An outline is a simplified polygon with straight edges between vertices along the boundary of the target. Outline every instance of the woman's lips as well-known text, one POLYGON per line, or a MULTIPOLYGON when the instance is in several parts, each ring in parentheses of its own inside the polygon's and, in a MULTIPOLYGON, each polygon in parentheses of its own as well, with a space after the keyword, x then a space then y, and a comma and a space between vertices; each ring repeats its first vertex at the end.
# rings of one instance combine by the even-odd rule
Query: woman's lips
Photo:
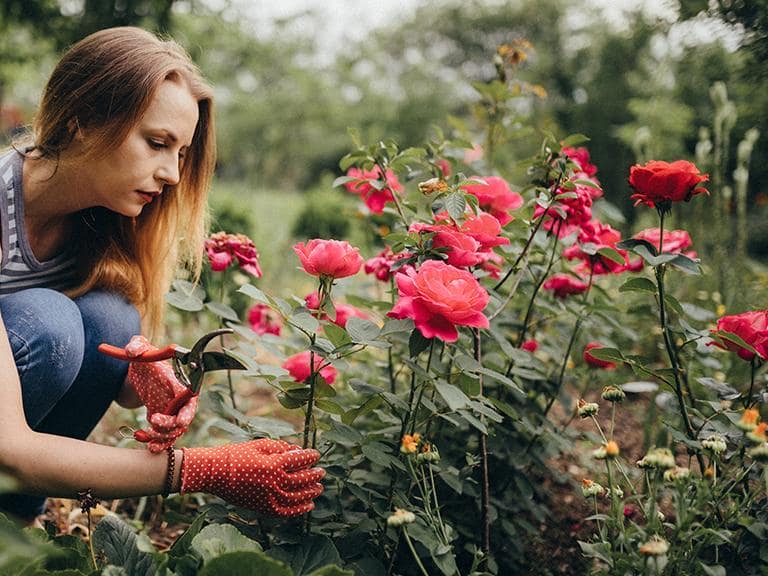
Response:
POLYGON ((151 203, 154 198, 157 194, 155 193, 145 192, 141 191, 137 191, 138 195, 146 202, 144 203, 151 203))

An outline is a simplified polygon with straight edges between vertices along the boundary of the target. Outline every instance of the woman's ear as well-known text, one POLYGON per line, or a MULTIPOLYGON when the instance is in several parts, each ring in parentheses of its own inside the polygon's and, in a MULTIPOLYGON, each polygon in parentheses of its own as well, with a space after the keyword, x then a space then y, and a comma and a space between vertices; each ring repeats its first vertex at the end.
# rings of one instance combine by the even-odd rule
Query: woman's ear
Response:
POLYGON ((67 124, 67 127, 71 142, 77 140, 82 141, 84 138, 83 130, 80 127, 78 118, 76 117, 69 120, 67 124))

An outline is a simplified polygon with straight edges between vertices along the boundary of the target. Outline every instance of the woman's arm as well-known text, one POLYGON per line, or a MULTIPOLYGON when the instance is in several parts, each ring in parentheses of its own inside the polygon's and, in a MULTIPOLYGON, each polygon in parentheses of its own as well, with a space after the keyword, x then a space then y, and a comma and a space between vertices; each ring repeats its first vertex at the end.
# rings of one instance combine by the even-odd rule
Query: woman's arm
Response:
MULTIPOLYGON (((0 468, 18 481, 20 490, 50 496, 77 498, 77 493, 89 488, 96 498, 127 497, 162 493, 167 472, 167 458, 165 453, 153 454, 143 449, 114 448, 62 437, 34 432, 27 424, 24 415, 20 384, 12 352, 3 323, 0 317, 0 468)), ((176 450, 176 465, 174 473, 173 491, 178 490, 180 465, 183 456, 181 450, 176 450)))

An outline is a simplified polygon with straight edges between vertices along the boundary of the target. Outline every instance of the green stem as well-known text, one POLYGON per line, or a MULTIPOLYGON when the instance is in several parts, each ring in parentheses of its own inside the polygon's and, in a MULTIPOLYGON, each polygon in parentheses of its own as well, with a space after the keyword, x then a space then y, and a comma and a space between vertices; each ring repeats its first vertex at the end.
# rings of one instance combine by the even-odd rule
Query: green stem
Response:
MULTIPOLYGON (((486 557, 490 554, 490 517, 489 513, 490 503, 490 499, 488 455, 487 434, 481 432, 480 438, 482 481, 481 488, 481 512, 482 542, 481 549, 486 557)), ((481 335, 479 327, 472 330, 473 338, 474 358, 480 365, 482 362, 481 335)), ((479 396, 483 396, 483 376, 479 373, 479 396)), ((485 419, 480 415, 481 422, 485 419)))
POLYGON ((393 190, 388 186, 386 178, 386 168, 383 163, 377 161, 376 164, 380 171, 380 177, 386 188, 390 190, 391 195, 397 211, 401 219, 406 230, 409 228, 409 223, 404 213, 398 197, 397 192, 393 190))
POLYGON ((753 356, 750 362, 750 386, 748 395, 745 399, 744 404, 745 409, 749 407, 752 403, 753 391, 755 382, 756 364, 756 356, 753 356))
POLYGON ((412 543, 408 534, 405 526, 403 526, 403 534, 405 537, 408 546, 423 575, 426 576, 430 576, 426 570, 419 557, 412 543))
MULTIPOLYGON (((667 319, 665 297, 664 276, 666 268, 664 263, 655 267, 655 274, 659 296, 659 315, 666 351, 671 364, 674 381, 674 386, 685 431, 689 439, 696 441, 696 436, 688 412, 683 392, 678 361, 673 345, 667 319)), ((660 236, 659 247, 663 247, 663 233, 665 210, 659 210, 660 220, 660 236)), ((702 474, 706 468, 701 454, 697 452, 696 457, 700 467, 702 474)))
MULTIPOLYGON (((233 409, 237 410, 234 388, 231 374, 231 370, 227 369, 226 372, 230 397, 233 409)), ((225 288, 227 276, 227 270, 225 269, 222 273, 222 279, 220 289, 220 300, 224 305, 225 295, 225 288)), ((223 333, 220 337, 220 343, 222 348, 224 348, 224 337, 223 333)), ((219 328, 223 328, 223 318, 219 317, 219 328)))

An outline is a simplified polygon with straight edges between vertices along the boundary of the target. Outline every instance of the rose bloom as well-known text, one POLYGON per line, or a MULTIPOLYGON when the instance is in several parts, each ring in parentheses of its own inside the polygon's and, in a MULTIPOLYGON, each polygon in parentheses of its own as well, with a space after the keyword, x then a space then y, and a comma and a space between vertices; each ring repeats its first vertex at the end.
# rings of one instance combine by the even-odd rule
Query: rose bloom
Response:
MULTIPOLYGON (((336 318, 330 321, 342 328, 345 328, 347 321, 352 317, 367 318, 366 314, 355 307, 351 305, 343 303, 334 303, 334 307, 336 312, 336 318)), ((320 305, 319 296, 316 292, 308 294, 305 298, 305 302, 308 309, 314 312, 318 310, 320 305)), ((323 312, 322 319, 329 319, 327 314, 323 312)))
POLYGON ((496 246, 510 244, 510 239, 500 236, 502 232, 501 224, 497 218, 490 214, 485 212, 477 214, 469 214, 459 228, 460 231, 476 240, 480 245, 481 251, 488 251, 496 246))
POLYGON ((528 339, 530 340, 526 340, 521 346, 521 349, 525 350, 532 353, 536 351, 537 350, 539 345, 537 341, 534 339, 528 339))
POLYGON ((586 176, 591 178, 597 173, 597 167, 590 162, 590 153, 586 147, 563 147, 561 152, 579 166, 580 170, 586 176))
POLYGON ((502 178, 493 176, 487 177, 472 176, 469 180, 477 180, 486 182, 486 184, 468 184, 461 187, 464 191, 477 197, 480 207, 498 219, 499 223, 503 226, 512 221, 513 217, 509 213, 510 210, 515 210, 521 207, 524 203, 522 196, 515 192, 511 191, 508 183, 502 178))
POLYGON ((559 199, 548 210, 537 204, 534 211, 534 220, 546 213, 543 228, 552 233, 557 233, 560 239, 579 230, 583 225, 591 220, 592 216, 591 208, 593 201, 592 193, 593 189, 587 186, 576 184, 574 189, 559 188, 557 193, 575 193, 576 197, 559 199))
POLYGON ((248 321, 253 331, 259 335, 267 334, 280 335, 282 326, 282 319, 277 313, 268 306, 262 303, 257 303, 248 310, 248 321))
POLYGON ((589 273, 591 265, 593 275, 616 274, 627 271, 629 264, 627 251, 616 249, 616 245, 621 239, 620 233, 609 225, 595 219, 583 225, 578 237, 578 243, 565 249, 562 253, 566 259, 582 259, 582 265, 577 268, 579 272, 589 273), (626 259, 623 265, 610 259, 596 254, 592 255, 585 253, 580 245, 591 244, 598 250, 605 247, 612 248, 626 259))
POLYGON ((347 176, 358 179, 359 180, 347 182, 345 185, 348 191, 359 195, 363 200, 370 211, 375 214, 382 214, 386 202, 394 202, 393 192, 398 193, 402 192, 403 188, 396 176, 389 168, 386 172, 386 186, 379 190, 370 184, 370 180, 379 180, 381 175, 380 168, 377 166, 370 170, 363 170, 353 167, 348 170, 347 176))
POLYGON ((358 249, 351 246, 347 241, 316 239, 312 239, 306 245, 301 241, 292 247, 298 256, 305 271, 311 275, 335 278, 341 278, 351 276, 357 273, 361 268, 363 261, 358 249))
POLYGON ((561 273, 554 275, 544 282, 542 288, 546 290, 552 291, 556 298, 564 299, 571 295, 584 293, 588 288, 588 284, 579 280, 568 274, 561 273))
POLYGON ((482 312, 489 300, 489 295, 480 285, 475 277, 467 271, 459 269, 441 261, 430 260, 423 263, 418 270, 411 268, 396 276, 399 294, 399 299, 387 316, 401 319, 412 318, 417 329, 427 338, 438 338, 446 342, 455 342, 458 338, 457 325, 485 328, 489 328, 489 322, 482 312))
POLYGON ((474 266, 486 259, 485 255, 479 252, 481 247, 479 243, 471 237, 461 232, 451 225, 429 225, 417 222, 411 225, 409 229, 410 233, 433 233, 432 244, 433 248, 446 248, 445 254, 447 263, 460 268, 474 266))
POLYGON ((604 348, 602 344, 595 342, 590 342, 584 347, 583 357, 586 363, 594 367, 610 370, 615 368, 616 364, 612 362, 598 359, 591 355, 589 351, 596 348, 604 348))
POLYGON ((366 261, 364 265, 364 270, 366 274, 373 274, 379 280, 386 283, 391 277, 392 273, 391 269, 394 263, 403 258, 409 257, 407 252, 393 253, 389 247, 387 247, 376 256, 366 261))
POLYGON ((643 203, 652 208, 659 204, 664 207, 672 202, 688 201, 695 195, 702 193, 708 194, 708 190, 698 185, 709 180, 708 174, 701 174, 696 166, 691 162, 680 160, 670 163, 662 161, 651 160, 643 166, 637 165, 632 166, 630 170, 629 183, 635 192, 630 198, 636 200, 635 205, 643 203))
MULTIPOLYGON (((683 230, 664 230, 663 241, 664 245, 662 250, 659 250, 660 228, 657 227, 643 230, 634 235, 633 238, 649 241, 659 252, 679 253, 692 245, 692 241, 687 231, 683 230)), ((685 255, 693 255, 690 257, 695 257, 695 253, 689 252, 685 255)))
POLYGON ((444 159, 438 159, 435 163, 439 169, 442 175, 442 179, 446 179, 451 175, 452 171, 451 164, 448 160, 444 159))
POLYGON ((261 277, 262 273, 258 261, 259 255, 252 240, 243 234, 230 234, 222 231, 213 234, 205 241, 204 246, 212 271, 223 271, 236 259, 241 269, 254 276, 261 277))
MULTIPOLYGON (((711 330, 711 334, 715 336, 722 331, 735 334, 757 351, 758 356, 763 360, 768 359, 768 310, 760 310, 747 312, 736 315, 724 316, 718 319, 716 330, 711 330)), ((728 340, 722 339, 721 343, 714 340, 711 344, 737 353, 740 358, 750 361, 755 357, 754 353, 728 340)))
MULTIPOLYGON (((310 359, 311 355, 310 351, 303 351, 288 358, 283 362, 282 367, 288 371, 295 381, 300 382, 304 382, 311 376, 310 363, 310 359)), ((330 364, 320 369, 319 373, 327 384, 332 384, 335 380, 338 373, 335 367, 330 364)), ((316 353, 314 356, 314 369, 316 370, 325 360, 316 353)))

